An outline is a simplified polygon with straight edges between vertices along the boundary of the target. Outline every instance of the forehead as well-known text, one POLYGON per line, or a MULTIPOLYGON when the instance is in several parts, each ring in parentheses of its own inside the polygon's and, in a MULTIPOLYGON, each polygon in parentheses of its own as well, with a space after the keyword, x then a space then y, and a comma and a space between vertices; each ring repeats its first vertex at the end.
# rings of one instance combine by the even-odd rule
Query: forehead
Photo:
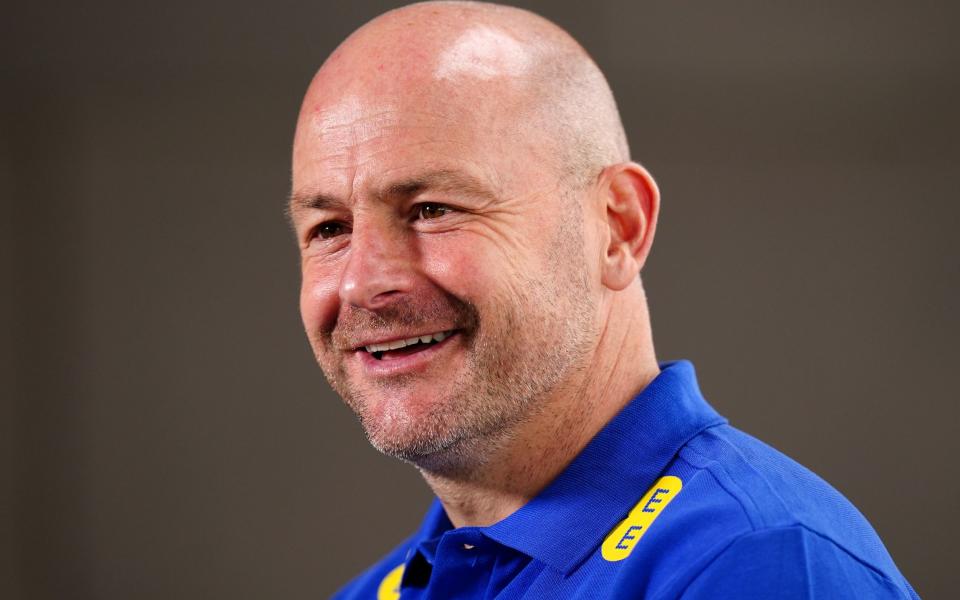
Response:
MULTIPOLYGON (((513 178, 522 162, 515 160, 521 154, 516 126, 508 126, 509 118, 475 100, 473 110, 466 109, 463 90, 452 89, 439 93, 418 92, 402 96, 394 94, 375 97, 348 94, 334 102, 305 104, 298 126, 294 145, 293 166, 293 196, 318 192, 338 196, 351 196, 359 189, 383 189, 398 181, 415 179, 423 173, 462 173, 460 180, 486 181, 489 187, 513 178)), ((448 176, 445 181, 458 181, 448 176)))
POLYGON ((420 91, 406 94, 346 94, 329 102, 305 104, 298 123, 294 147, 294 160, 330 159, 341 153, 356 153, 361 160, 364 151, 397 151, 408 145, 435 142, 465 143, 483 133, 477 126, 477 112, 483 109, 477 105, 473 111, 461 109, 456 100, 457 93, 428 93, 420 91))

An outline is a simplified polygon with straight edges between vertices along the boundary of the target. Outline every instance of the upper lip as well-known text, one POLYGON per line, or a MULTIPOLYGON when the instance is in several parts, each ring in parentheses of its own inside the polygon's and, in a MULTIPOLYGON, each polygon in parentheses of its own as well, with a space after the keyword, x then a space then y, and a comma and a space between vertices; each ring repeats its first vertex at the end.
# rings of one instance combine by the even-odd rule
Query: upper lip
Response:
POLYGON ((369 346, 373 345, 405 340, 416 337, 430 336, 441 333, 449 335, 453 333, 455 329, 447 328, 435 328, 437 329, 424 330, 417 332, 383 334, 376 337, 366 338, 362 341, 351 345, 351 349, 355 351, 362 350, 369 346))

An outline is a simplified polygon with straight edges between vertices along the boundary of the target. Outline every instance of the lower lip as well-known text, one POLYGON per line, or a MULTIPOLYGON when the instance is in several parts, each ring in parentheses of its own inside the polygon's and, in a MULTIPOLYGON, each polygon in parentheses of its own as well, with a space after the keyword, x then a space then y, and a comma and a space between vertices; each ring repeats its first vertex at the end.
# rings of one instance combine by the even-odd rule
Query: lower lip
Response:
POLYGON ((425 370, 434 359, 447 348, 452 346, 460 337, 460 332, 455 332, 443 340, 414 353, 387 359, 376 360, 369 352, 362 350, 355 351, 359 356, 360 362, 364 372, 369 375, 381 377, 393 375, 407 374, 425 370))

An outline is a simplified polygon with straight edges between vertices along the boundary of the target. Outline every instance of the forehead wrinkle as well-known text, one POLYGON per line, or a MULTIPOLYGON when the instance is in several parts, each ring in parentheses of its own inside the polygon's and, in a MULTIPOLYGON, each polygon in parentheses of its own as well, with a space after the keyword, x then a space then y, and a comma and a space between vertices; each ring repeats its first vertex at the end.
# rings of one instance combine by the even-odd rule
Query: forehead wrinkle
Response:
MULTIPOLYGON (((356 110, 356 122, 332 122, 320 116, 314 119, 311 127, 301 126, 295 141, 293 151, 293 172, 294 188, 323 188, 320 184, 324 179, 341 180, 340 172, 353 173, 341 184, 355 187, 359 181, 382 178, 382 174, 409 166, 411 161, 420 162, 427 154, 439 158, 450 156, 452 149, 463 150, 464 143, 459 134, 465 121, 445 111, 401 110, 395 107, 381 108, 374 103, 366 103, 369 108, 356 110)), ((317 108, 313 114, 330 113, 317 108)), ((303 121, 310 122, 312 118, 308 117, 303 121)))
POLYGON ((311 128, 316 136, 321 139, 332 140, 337 140, 337 145, 345 148, 354 147, 372 140, 396 127, 398 119, 395 114, 385 110, 375 111, 367 111, 358 106, 352 106, 348 103, 348 113, 342 110, 343 105, 339 104, 332 107, 317 110, 311 119, 311 128))
POLYGON ((307 119, 311 133, 305 137, 327 143, 332 143, 342 151, 347 148, 354 148, 393 135, 410 131, 427 131, 436 130, 442 124, 453 126, 461 125, 465 116, 452 114, 448 111, 431 111, 409 108, 409 99, 405 102, 398 100, 396 106, 384 107, 367 99, 352 97, 346 103, 348 109, 344 111, 339 103, 314 109, 313 113, 307 119))

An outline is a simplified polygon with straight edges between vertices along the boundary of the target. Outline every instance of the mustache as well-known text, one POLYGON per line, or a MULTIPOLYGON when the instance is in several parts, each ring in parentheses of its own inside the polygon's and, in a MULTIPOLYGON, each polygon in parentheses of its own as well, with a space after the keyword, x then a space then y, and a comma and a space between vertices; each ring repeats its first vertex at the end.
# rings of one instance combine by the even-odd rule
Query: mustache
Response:
POLYGON ((376 309, 344 305, 332 326, 321 331, 321 335, 334 347, 343 350, 352 350, 369 337, 384 333, 436 330, 441 331, 456 329, 471 331, 479 325, 479 312, 474 304, 458 298, 448 293, 438 296, 434 295, 428 298, 407 295, 376 309))

